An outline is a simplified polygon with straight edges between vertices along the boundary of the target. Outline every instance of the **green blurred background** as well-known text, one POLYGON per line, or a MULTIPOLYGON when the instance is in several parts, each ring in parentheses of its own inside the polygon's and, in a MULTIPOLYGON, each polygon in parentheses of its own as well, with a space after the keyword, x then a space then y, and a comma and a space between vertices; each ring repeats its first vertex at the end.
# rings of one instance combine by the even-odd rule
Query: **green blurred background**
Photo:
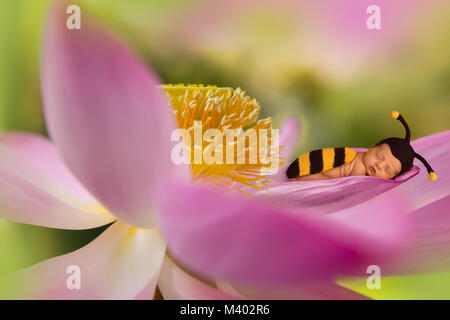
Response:
MULTIPOLYGON (((422 1, 417 0, 391 1, 336 1, 266 0, 191 0, 84 0, 80 9, 92 11, 101 22, 128 42, 157 73, 163 83, 198 83, 240 87, 262 104, 262 117, 273 116, 276 129, 287 116, 296 116, 302 121, 302 135, 297 147, 298 154, 318 148, 337 146, 366 147, 386 137, 404 135, 403 127, 389 117, 389 111, 398 109, 410 125, 413 139, 450 129, 450 3, 444 0, 422 1), (369 4, 378 4, 381 9, 381 30, 367 30, 365 23, 367 16, 365 9, 369 4)), ((0 130, 21 130, 46 134, 41 105, 39 75, 39 47, 47 0, 0 0, 0 130)), ((55 230, 0 220, 0 275, 28 266, 47 258, 68 252, 85 245, 105 228, 82 231, 55 230)), ((376 298, 450 298, 450 274, 437 274, 428 276, 387 278, 382 290, 366 293, 363 285, 346 283, 350 286, 376 298)))

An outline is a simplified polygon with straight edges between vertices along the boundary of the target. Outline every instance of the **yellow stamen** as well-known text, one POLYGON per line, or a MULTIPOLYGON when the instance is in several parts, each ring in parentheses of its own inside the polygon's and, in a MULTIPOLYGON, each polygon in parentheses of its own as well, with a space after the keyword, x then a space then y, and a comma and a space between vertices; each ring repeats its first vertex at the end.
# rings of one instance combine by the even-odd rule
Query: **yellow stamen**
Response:
POLYGON ((263 181, 269 181, 261 173, 261 169, 274 167, 275 162, 277 166, 284 165, 279 156, 275 158, 270 155, 279 154, 280 147, 274 144, 269 132, 272 128, 272 121, 270 117, 257 121, 261 106, 256 100, 249 97, 239 87, 235 90, 227 87, 219 88, 215 86, 172 84, 159 86, 166 92, 169 106, 172 108, 179 128, 188 130, 190 134, 190 141, 185 141, 187 150, 190 154, 191 169, 194 180, 207 180, 217 184, 233 188, 230 183, 234 182, 259 189, 261 185, 268 185, 263 181), (213 142, 194 136, 193 132, 200 132, 193 127, 196 121, 201 121, 201 129, 203 133, 209 129, 217 129, 223 134, 223 140, 217 144, 222 144, 223 155, 217 155, 223 159, 222 164, 213 163, 208 164, 203 161, 195 164, 194 157, 195 149, 212 150, 212 154, 216 155, 213 142), (227 157, 227 150, 226 129, 240 130, 229 144, 229 148, 233 147, 235 151, 227 157), (271 162, 261 161, 260 150, 267 146, 267 157, 271 162), (266 129, 268 134, 266 141, 260 139, 260 131, 266 129), (239 139, 245 139, 245 149, 237 148, 239 139), (256 162, 251 160, 250 152, 257 152, 256 162), (253 129, 256 134, 253 139, 251 138, 248 129, 253 129), (240 164, 237 159, 241 159, 240 164))

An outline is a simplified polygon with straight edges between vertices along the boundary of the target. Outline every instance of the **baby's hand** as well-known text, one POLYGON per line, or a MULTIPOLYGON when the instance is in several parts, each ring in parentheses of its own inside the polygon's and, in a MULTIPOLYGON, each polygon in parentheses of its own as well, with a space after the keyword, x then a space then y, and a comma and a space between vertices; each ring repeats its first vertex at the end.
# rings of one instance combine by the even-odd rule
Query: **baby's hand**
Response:
POLYGON ((330 176, 333 178, 345 177, 352 176, 362 175, 366 175, 366 171, 365 168, 364 163, 362 159, 361 153, 358 153, 353 160, 338 167, 326 171, 323 173, 330 176))

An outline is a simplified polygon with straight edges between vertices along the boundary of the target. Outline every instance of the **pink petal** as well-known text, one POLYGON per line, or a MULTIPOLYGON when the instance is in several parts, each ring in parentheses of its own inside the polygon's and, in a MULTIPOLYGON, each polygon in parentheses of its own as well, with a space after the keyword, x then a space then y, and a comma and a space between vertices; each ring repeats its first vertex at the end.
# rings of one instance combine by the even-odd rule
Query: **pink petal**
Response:
MULTIPOLYGON (((419 175, 396 188, 395 192, 401 192, 408 200, 410 211, 408 217, 413 228, 411 243, 404 254, 400 255, 393 261, 383 266, 383 272, 390 275, 407 274, 414 274, 426 272, 448 271, 450 263, 450 232, 448 215, 450 206, 449 196, 450 192, 450 149, 450 130, 413 140, 411 144, 416 152, 424 157, 434 170, 438 177, 435 181, 428 180, 427 170, 423 169, 419 175)), ((422 163, 415 159, 414 164, 423 168, 422 163)))
POLYGON ((419 154, 426 159, 437 175, 438 179, 434 181, 429 181, 427 170, 419 160, 414 159, 414 165, 420 167, 421 172, 418 176, 399 186, 396 190, 403 193, 408 199, 411 205, 412 210, 420 208, 446 197, 450 194, 450 170, 450 129, 443 132, 431 135, 412 141, 411 144, 415 152, 419 154))
POLYGON ((174 120, 163 94, 157 86, 160 82, 154 74, 118 41, 91 20, 87 12, 82 8, 83 15, 81 30, 69 30, 66 26, 67 15, 65 11, 68 4, 64 1, 54 1, 49 13, 44 34, 42 68, 41 72, 42 78, 45 118, 51 136, 68 167, 90 192, 95 196, 112 212, 121 219, 130 224, 142 227, 152 227, 153 195, 159 181, 167 176, 186 168, 178 166, 176 170, 171 160, 172 143, 170 139, 174 126, 174 120))
MULTIPOLYGON (((385 192, 402 192, 410 201, 412 210, 440 199, 449 194, 450 186, 450 180, 445 178, 450 175, 450 131, 447 131, 412 141, 412 145, 415 151, 426 158, 438 176, 437 181, 428 181, 427 171, 419 160, 415 159, 412 168, 394 180, 390 180, 373 177, 357 176, 326 180, 288 182, 280 181, 272 182, 270 188, 260 191, 249 188, 245 191, 255 196, 262 196, 268 201, 298 208, 305 208, 320 213, 331 213, 358 204, 385 192)), ((352 148, 359 152, 368 150, 364 148, 352 148)))
POLYGON ((219 300, 238 299, 238 297, 226 294, 190 275, 175 264, 170 258, 166 256, 162 267, 158 285, 162 295, 165 300, 219 300))
POLYGON ((368 300, 368 297, 351 290, 343 287, 332 282, 317 282, 319 283, 301 285, 297 287, 291 286, 278 287, 268 286, 261 286, 257 287, 253 286, 245 286, 237 284, 233 284, 233 288, 236 288, 237 291, 247 298, 253 300, 368 300))
POLYGON ((413 166, 410 170, 393 180, 367 176, 354 176, 335 179, 324 180, 304 181, 272 182, 269 188, 261 191, 249 188, 245 190, 254 196, 262 198, 266 201, 286 206, 291 206, 298 209, 303 208, 315 212, 324 214, 338 211, 359 204, 387 191, 397 187, 417 175, 420 171, 418 167, 413 166))
POLYGON ((50 259, 13 274, 8 280, 16 289, 12 298, 29 299, 131 299, 141 295, 141 291, 153 293, 146 298, 152 298, 159 274, 165 251, 165 243, 157 229, 137 229, 119 222, 116 222, 91 243, 80 249, 71 253, 50 259), (81 289, 68 289, 67 282, 74 273, 67 273, 68 267, 74 265, 80 267, 81 289), (154 290, 149 290, 149 285, 154 290))
POLYGON ((408 218, 410 218, 413 226, 413 231, 412 240, 408 248, 403 255, 398 256, 395 260, 383 267, 383 273, 389 275, 399 275, 438 272, 442 272, 450 270, 450 216, 449 212, 450 204, 450 195, 435 202, 414 211, 408 214, 408 218))
POLYGON ((65 166, 52 143, 47 139, 39 135, 22 133, 5 133, 0 135, 0 217, 17 222, 64 229, 86 229, 104 225, 115 220, 113 216, 104 211, 100 204, 82 187, 65 166))
MULTIPOLYGON (((407 199, 410 212, 407 216, 412 227, 412 233, 410 244, 403 254, 397 256, 395 260, 382 266, 382 270, 384 274, 392 275, 442 271, 447 271, 450 264, 450 230, 449 226, 450 188, 448 176, 450 175, 450 130, 415 140, 411 143, 415 151, 423 156, 430 164, 438 176, 438 180, 432 181, 428 180, 428 175, 426 169, 422 169, 420 174, 404 183, 394 190, 389 191, 384 194, 388 196, 392 193, 400 193, 407 199)), ((415 160, 414 164, 423 168, 421 161, 415 160)))
POLYGON ((279 169, 275 175, 270 176, 270 178, 276 181, 284 181, 288 180, 286 176, 285 172, 290 163, 293 153, 296 148, 300 138, 301 126, 300 121, 293 117, 290 117, 285 120, 281 126, 280 133, 280 146, 284 146, 283 147, 280 152, 280 157, 283 157, 285 160, 285 166, 279 169))
POLYGON ((407 234, 407 226, 403 224, 406 209, 401 198, 397 196, 384 197, 383 201, 369 201, 339 215, 314 215, 306 212, 278 208, 235 194, 223 194, 203 186, 184 186, 178 183, 171 183, 162 188, 160 199, 160 224, 168 242, 168 247, 173 257, 182 264, 201 274, 211 277, 246 283, 275 284, 297 284, 318 279, 329 279, 338 274, 365 273, 367 265, 383 261, 400 250, 407 234), (386 219, 390 219, 391 227, 385 228, 386 219))

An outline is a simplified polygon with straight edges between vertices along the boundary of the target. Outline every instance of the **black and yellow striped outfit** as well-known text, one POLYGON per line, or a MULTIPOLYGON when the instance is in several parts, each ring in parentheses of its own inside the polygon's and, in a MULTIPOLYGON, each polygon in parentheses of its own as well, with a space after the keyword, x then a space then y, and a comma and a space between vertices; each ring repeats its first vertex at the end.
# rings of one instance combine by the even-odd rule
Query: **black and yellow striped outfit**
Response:
POLYGON ((353 160, 357 153, 355 150, 347 147, 339 147, 337 148, 327 148, 315 150, 301 155, 288 167, 286 174, 289 179, 322 172, 340 166, 353 160))

